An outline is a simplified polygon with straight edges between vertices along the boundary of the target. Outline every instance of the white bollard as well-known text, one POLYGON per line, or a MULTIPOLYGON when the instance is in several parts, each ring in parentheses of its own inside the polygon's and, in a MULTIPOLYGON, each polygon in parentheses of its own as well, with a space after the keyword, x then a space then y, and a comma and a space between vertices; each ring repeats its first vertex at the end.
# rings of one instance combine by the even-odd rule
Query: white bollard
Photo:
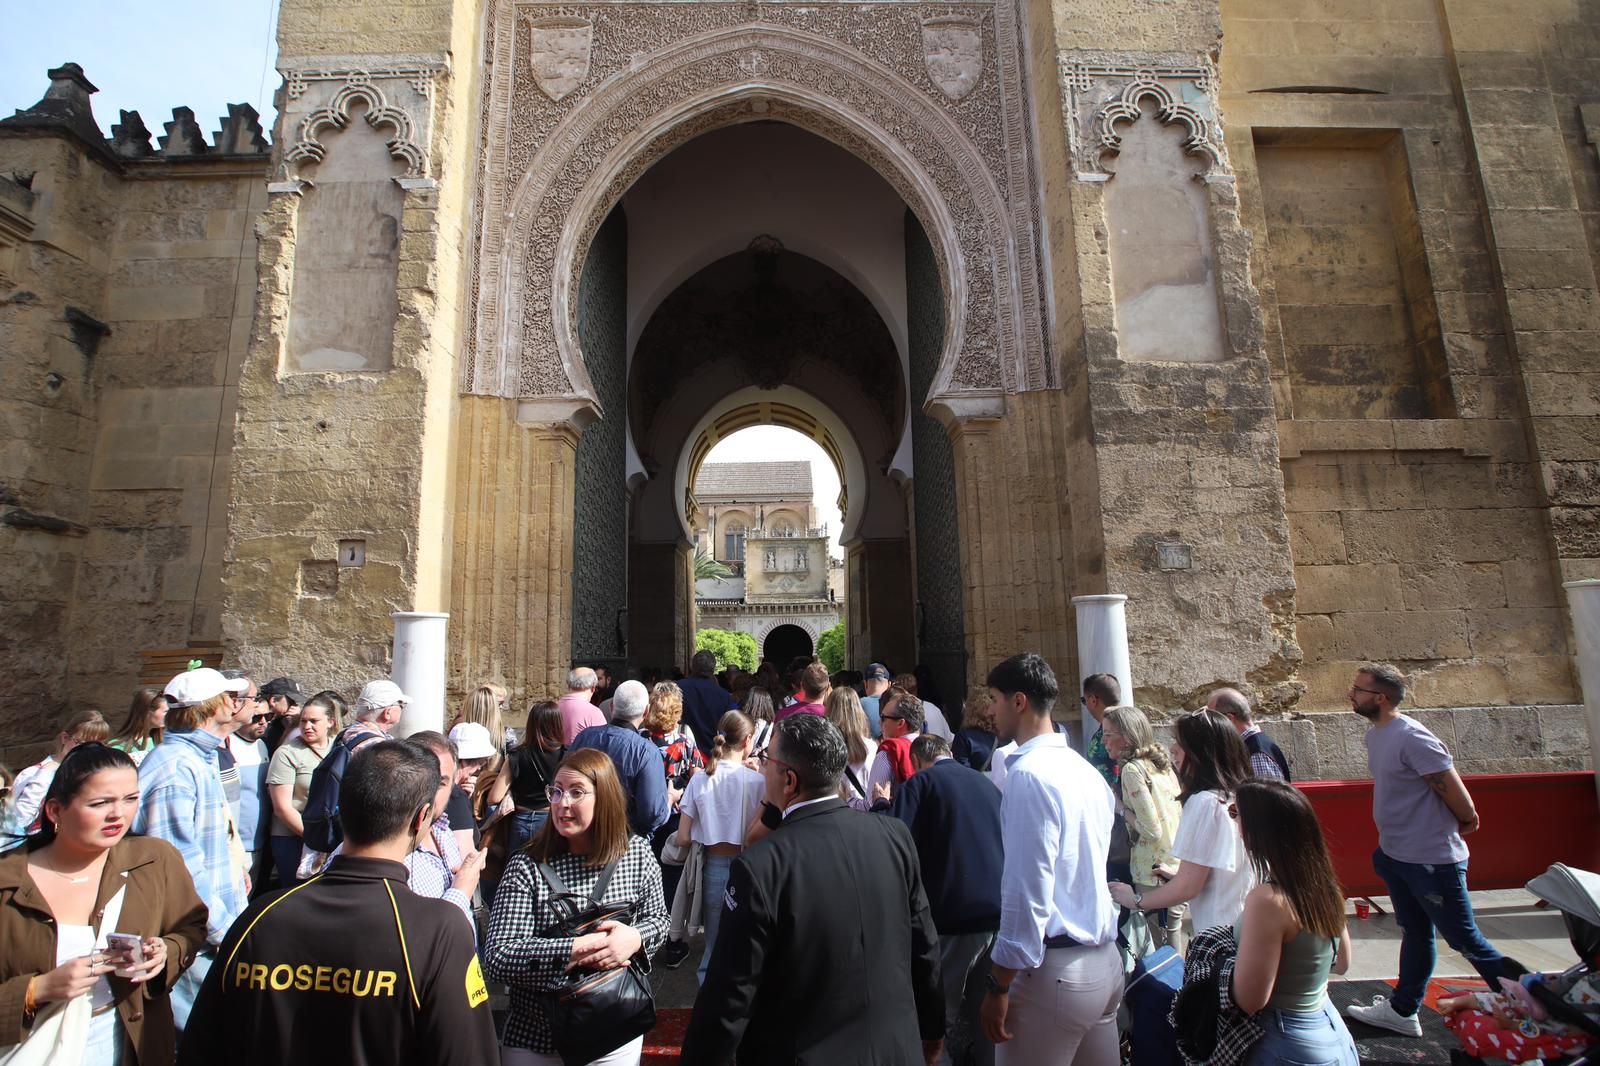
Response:
MULTIPOLYGON (((1071 601, 1076 611, 1076 620, 1079 672, 1077 677, 1062 680, 1060 686, 1064 697, 1069 691, 1074 698, 1082 695, 1082 680, 1091 674, 1104 673, 1116 676, 1121 688, 1121 704, 1130 705, 1134 703, 1125 612, 1126 594, 1074 596, 1071 601)), ((1080 703, 1084 731, 1083 738, 1085 747, 1098 725, 1080 703)))
POLYGON ((446 658, 448 613, 393 612, 395 629, 391 678, 409 698, 394 734, 398 738, 427 730, 443 731, 446 681, 446 658))
MULTIPOLYGON (((1565 583, 1576 641, 1576 656, 1588 722, 1593 765, 1600 769, 1600 580, 1586 579, 1565 583)), ((1600 790, 1600 777, 1595 784, 1600 790)))

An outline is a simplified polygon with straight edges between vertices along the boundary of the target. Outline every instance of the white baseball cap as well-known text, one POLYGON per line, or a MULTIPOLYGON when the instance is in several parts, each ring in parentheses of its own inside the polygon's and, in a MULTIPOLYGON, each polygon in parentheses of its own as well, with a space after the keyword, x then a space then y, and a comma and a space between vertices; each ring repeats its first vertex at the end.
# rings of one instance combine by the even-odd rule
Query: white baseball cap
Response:
POLYGON ((358 712, 364 708, 379 710, 398 704, 403 705, 409 702, 409 697, 391 680, 381 679, 366 683, 358 699, 356 708, 358 712))
POLYGON ((480 723, 464 722, 451 727, 448 738, 457 745, 458 756, 461 760, 492 758, 496 752, 488 729, 480 723))
POLYGON ((251 682, 245 678, 229 679, 215 669, 202 667, 178 675, 165 687, 164 696, 181 706, 198 705, 224 692, 242 694, 248 690, 251 682))

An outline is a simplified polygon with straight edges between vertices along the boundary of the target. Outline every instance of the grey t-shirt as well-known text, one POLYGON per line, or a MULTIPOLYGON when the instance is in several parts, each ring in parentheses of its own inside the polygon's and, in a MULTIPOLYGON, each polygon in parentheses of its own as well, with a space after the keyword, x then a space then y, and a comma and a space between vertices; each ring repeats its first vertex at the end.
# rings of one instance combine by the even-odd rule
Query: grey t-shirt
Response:
POLYGON ((1383 725, 1370 728, 1365 735, 1369 771, 1374 779, 1373 817, 1379 831, 1381 850, 1392 859, 1408 863, 1441 864, 1467 861, 1469 851, 1459 832, 1459 824, 1440 795, 1427 782, 1424 776, 1450 769, 1454 763, 1447 749, 1430 730, 1403 714, 1383 725))

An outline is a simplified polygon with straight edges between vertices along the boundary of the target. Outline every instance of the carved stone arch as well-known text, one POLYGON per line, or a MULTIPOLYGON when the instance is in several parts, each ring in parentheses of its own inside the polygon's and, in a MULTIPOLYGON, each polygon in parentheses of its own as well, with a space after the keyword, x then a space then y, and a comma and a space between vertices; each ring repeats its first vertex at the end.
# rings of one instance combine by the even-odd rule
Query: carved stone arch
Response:
POLYGON ((793 626, 804 631, 815 645, 820 636, 820 631, 815 622, 811 622, 800 616, 764 619, 756 624, 754 636, 758 644, 764 646, 766 640, 773 630, 782 626, 793 626))
POLYGON ((980 152, 948 112, 905 78, 842 43, 799 30, 764 24, 709 31, 637 60, 602 83, 546 137, 508 202, 503 225, 485 228, 480 277, 477 349, 466 384, 468 391, 519 397, 558 399, 576 411, 598 407, 577 339, 575 297, 589 243, 604 218, 637 178, 672 149, 709 130, 749 121, 786 121, 832 141, 866 161, 898 190, 933 242, 945 292, 944 349, 929 400, 956 408, 966 400, 992 404, 1002 391, 1036 386, 1042 378, 1042 342, 1023 305, 1028 291, 1007 205, 980 152))
POLYGON ((1181 123, 1189 133, 1182 147, 1187 153, 1205 157, 1205 170, 1196 177, 1203 180, 1207 174, 1224 163, 1218 133, 1211 121, 1197 109, 1179 100, 1154 71, 1140 71, 1120 94, 1100 107, 1094 116, 1092 150, 1097 166, 1101 156, 1119 153, 1123 140, 1116 126, 1137 122, 1142 115, 1144 100, 1155 100, 1156 106, 1155 117, 1163 124, 1181 123))
POLYGON ((306 115, 299 125, 294 143, 285 153, 283 161, 286 168, 299 163, 319 163, 324 160, 326 149, 317 136, 327 127, 345 129, 350 123, 353 105, 359 101, 368 105, 363 119, 374 131, 389 125, 396 134, 385 143, 390 155, 407 163, 406 178, 422 177, 426 169, 426 155, 416 142, 413 120, 404 109, 391 105, 380 87, 365 79, 358 73, 336 92, 327 105, 306 115))

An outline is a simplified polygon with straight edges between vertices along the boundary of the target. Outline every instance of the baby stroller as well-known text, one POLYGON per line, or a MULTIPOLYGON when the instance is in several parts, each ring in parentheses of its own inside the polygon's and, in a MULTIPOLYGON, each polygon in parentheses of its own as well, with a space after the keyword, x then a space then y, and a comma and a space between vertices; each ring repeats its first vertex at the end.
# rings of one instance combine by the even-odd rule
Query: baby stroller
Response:
MULTIPOLYGON (((1554 1022, 1571 1029, 1572 1042, 1583 1046, 1554 1061, 1569 1064, 1600 1064, 1600 972, 1600 874, 1556 864, 1526 884, 1529 893, 1562 913, 1571 943, 1580 961, 1563 973, 1522 981, 1527 996, 1554 1022)), ((1488 1060, 1460 1050, 1452 1052, 1452 1066, 1475 1066, 1488 1060)))

